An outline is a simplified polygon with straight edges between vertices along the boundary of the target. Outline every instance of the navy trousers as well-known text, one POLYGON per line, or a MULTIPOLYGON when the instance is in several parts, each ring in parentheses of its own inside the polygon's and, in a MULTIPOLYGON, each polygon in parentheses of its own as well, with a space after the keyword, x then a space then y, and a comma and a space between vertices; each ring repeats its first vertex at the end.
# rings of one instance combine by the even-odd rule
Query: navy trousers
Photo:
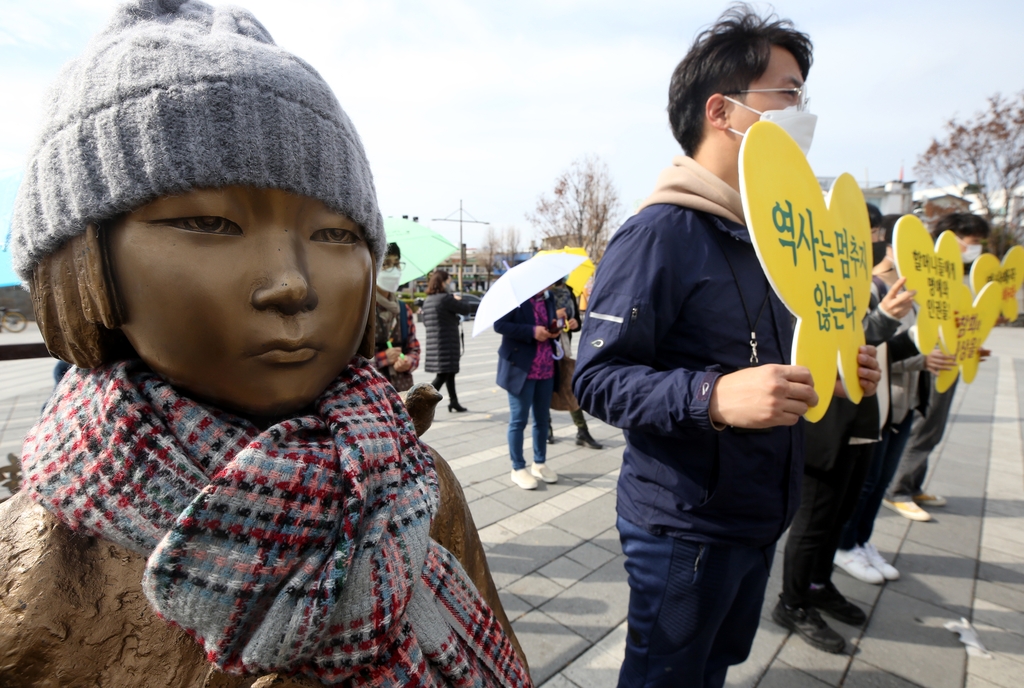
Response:
POLYGON ((741 663, 747 658, 757 629, 774 550, 773 544, 765 549, 721 544, 699 544, 664 535, 655 535, 619 517, 617 521, 630 588, 626 650, 617 685, 621 688, 722 688, 729 666, 741 663))

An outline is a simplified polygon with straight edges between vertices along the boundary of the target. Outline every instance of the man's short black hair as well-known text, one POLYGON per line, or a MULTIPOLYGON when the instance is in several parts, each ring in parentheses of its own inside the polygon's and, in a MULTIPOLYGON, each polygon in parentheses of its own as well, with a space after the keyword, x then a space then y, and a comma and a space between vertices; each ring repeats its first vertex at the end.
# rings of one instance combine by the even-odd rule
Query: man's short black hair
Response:
POLYGON ((870 226, 873 229, 881 227, 882 220, 883 216, 879 208, 871 203, 867 203, 867 208, 870 226))
POLYGON ((936 237, 944 231, 951 230, 959 237, 975 236, 982 240, 987 239, 989 235, 990 229, 988 222, 983 218, 970 213, 951 213, 940 218, 935 227, 935 233, 936 237))
POLYGON ((393 256, 401 259, 401 252, 398 244, 393 242, 388 244, 386 254, 387 257, 393 256))
POLYGON ((675 69, 670 83, 668 113, 673 134, 687 155, 695 154, 703 138, 706 101, 715 93, 734 93, 748 88, 749 84, 763 75, 769 64, 772 46, 779 46, 793 55, 805 80, 812 63, 812 43, 806 34, 796 31, 790 20, 780 20, 775 13, 762 18, 746 3, 738 3, 727 9, 711 27, 700 33, 687 54, 675 69))

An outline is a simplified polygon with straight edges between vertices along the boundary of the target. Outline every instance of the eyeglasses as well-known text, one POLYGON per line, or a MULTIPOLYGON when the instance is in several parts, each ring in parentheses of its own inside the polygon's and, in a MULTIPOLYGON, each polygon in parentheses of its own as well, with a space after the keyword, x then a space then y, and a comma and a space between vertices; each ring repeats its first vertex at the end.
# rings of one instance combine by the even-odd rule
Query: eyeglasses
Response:
POLYGON ((779 93, 786 94, 797 101, 797 109, 801 111, 805 110, 809 103, 809 98, 807 94, 807 87, 804 85, 800 87, 788 88, 748 89, 729 92, 722 95, 730 95, 754 93, 779 93))
POLYGON ((386 268, 397 267, 401 270, 404 270, 406 267, 406 262, 385 258, 383 262, 383 267, 386 268))

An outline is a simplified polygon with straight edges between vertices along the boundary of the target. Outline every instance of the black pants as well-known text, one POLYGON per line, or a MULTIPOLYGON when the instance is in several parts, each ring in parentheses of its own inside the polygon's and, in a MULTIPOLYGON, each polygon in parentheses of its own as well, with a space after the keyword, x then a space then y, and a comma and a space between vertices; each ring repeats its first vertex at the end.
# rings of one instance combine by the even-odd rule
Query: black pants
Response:
POLYGON ((804 606, 806 594, 812 583, 823 584, 831 579, 833 560, 843 527, 855 508, 873 455, 874 444, 848 445, 842 447, 832 468, 824 470, 809 466, 805 468, 800 506, 791 525, 785 549, 782 601, 791 608, 804 606))
POLYGON ((455 384, 455 379, 456 373, 438 373, 431 384, 439 392, 443 383, 446 387, 448 392, 449 402, 449 406, 458 405, 458 401, 455 384))

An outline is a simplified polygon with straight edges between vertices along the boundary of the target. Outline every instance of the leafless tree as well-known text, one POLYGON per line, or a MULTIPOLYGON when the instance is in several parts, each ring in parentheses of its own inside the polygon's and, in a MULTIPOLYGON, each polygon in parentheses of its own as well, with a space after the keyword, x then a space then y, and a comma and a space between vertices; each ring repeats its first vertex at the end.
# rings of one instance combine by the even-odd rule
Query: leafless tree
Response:
POLYGON ((506 226, 501 231, 501 254, 500 259, 506 261, 510 267, 515 265, 515 255, 522 252, 522 237, 519 229, 514 226, 506 226))
POLYGON ((535 211, 527 214, 527 218, 536 228, 539 236, 551 244, 575 246, 584 248, 596 264, 602 256, 611 233, 619 221, 622 209, 618 193, 606 164, 597 156, 589 155, 574 161, 569 168, 557 178, 551 195, 544 194, 539 197, 535 211))
POLYGON ((503 248, 501 234, 492 226, 488 226, 484 242, 479 255, 481 261, 487 271, 485 289, 489 288, 491 279, 499 256, 502 252, 503 248))
POLYGON ((964 194, 976 194, 984 214, 995 229, 988 245, 991 251, 1001 253, 1024 238, 1022 227, 1022 199, 1014 194, 1024 183, 1024 90, 1013 97, 1005 98, 998 94, 988 99, 988 108, 961 122, 951 118, 945 125, 943 139, 933 139, 927 150, 919 158, 915 169, 926 183, 941 182, 964 185, 964 194))

